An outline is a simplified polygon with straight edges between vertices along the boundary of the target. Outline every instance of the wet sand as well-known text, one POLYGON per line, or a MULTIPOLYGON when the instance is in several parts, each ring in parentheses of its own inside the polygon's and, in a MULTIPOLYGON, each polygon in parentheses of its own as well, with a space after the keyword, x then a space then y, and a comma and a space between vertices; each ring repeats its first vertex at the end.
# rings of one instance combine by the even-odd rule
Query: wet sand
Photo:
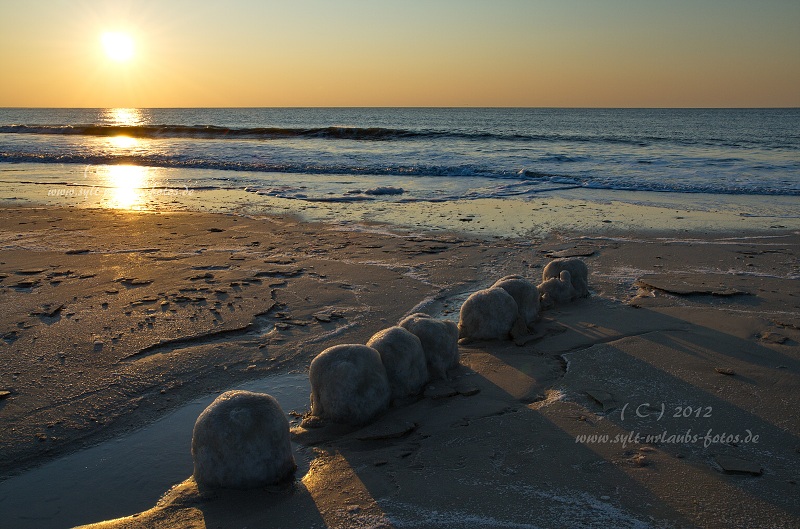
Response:
POLYGON ((375 332, 420 309, 453 320, 465 296, 504 275, 519 274, 538 279, 545 264, 555 256, 581 255, 590 267, 591 298, 545 312, 536 334, 527 341, 474 343, 461 347, 463 367, 449 384, 434 384, 419 401, 395 410, 361 431, 305 430, 294 424, 299 457, 311 463, 297 474, 292 490, 227 493, 201 498, 191 478, 167 492, 154 509, 100 527, 382 527, 661 527, 794 527, 800 523, 796 481, 800 478, 800 423, 796 412, 800 398, 800 235, 766 225, 761 233, 614 231, 605 222, 598 232, 488 239, 465 234, 397 231, 379 225, 316 224, 289 217, 262 218, 183 212, 142 213, 52 208, 5 208, 1 223, 2 353, 0 416, 0 474, 7 476, 150 422, 185 402, 274 372, 304 371, 313 357, 329 345, 365 342, 375 332))

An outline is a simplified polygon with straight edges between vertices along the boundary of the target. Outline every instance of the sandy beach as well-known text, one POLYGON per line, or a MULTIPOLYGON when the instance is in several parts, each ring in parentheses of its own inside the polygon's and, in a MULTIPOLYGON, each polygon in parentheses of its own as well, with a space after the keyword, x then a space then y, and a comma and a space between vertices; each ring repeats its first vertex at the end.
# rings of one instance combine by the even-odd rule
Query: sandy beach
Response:
MULTIPOLYGON (((91 527, 705 527, 796 527, 800 521, 796 487, 800 474, 800 423, 796 414, 800 379, 799 235, 793 230, 768 228, 758 232, 634 231, 629 229, 509 238, 480 238, 473 234, 400 230, 381 225, 309 222, 287 216, 254 217, 184 212, 151 213, 46 207, 3 209, 1 258, 3 365, 0 375, 0 472, 9 480, 28 469, 145 425, 197 396, 219 393, 242 382, 284 372, 305 373, 312 357, 333 344, 366 342, 372 334, 417 310, 455 321, 465 296, 511 273, 537 279, 552 257, 581 256, 590 267, 590 298, 544 312, 535 334, 517 342, 480 342, 461 345, 461 368, 451 381, 431 384, 420 400, 392 410, 363 429, 302 429, 299 415, 291 421, 299 469, 290 488, 201 495, 191 477, 168 491, 152 509, 91 527)), ((56 515, 38 526, 65 526, 56 515)))
POLYGON ((637 2, 325 2, 4 1, 0 21, 0 409, 0 529, 800 529, 800 54, 800 2, 637 2))

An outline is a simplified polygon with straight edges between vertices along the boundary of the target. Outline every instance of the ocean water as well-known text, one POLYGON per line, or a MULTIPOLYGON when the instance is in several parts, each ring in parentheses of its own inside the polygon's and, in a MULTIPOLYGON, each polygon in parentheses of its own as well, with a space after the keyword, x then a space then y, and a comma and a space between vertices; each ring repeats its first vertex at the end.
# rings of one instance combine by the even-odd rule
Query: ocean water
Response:
POLYGON ((231 189, 307 202, 378 202, 443 201, 495 198, 529 199, 547 191, 571 189, 725 195, 800 196, 800 109, 363 109, 6 109, 0 109, 0 181, 29 186, 111 187, 118 186, 171 190, 231 189))

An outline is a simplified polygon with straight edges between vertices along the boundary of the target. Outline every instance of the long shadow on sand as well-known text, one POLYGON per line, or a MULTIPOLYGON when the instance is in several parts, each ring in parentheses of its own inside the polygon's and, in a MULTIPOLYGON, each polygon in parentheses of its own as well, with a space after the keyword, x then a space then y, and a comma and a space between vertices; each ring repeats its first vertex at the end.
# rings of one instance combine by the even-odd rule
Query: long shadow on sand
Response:
POLYGON ((399 525, 451 526, 464 517, 484 520, 477 525, 552 527, 598 526, 597 511, 603 511, 611 525, 628 526, 643 520, 667 520, 676 525, 715 527, 750 524, 792 528, 800 519, 793 481, 799 473, 796 398, 798 363, 794 358, 748 340, 646 309, 635 309, 601 300, 589 300, 559 314, 559 323, 569 331, 524 349, 496 342, 461 350, 471 371, 461 375, 482 390, 477 397, 456 396, 440 401, 426 399, 412 406, 393 410, 377 424, 418 423, 417 432, 401 440, 364 442, 349 436, 320 443, 319 449, 342 454, 389 520, 399 525), (614 402, 598 402, 586 393, 607 394, 614 402), (566 372, 555 373, 554 362, 566 360, 566 372), (718 366, 731 367, 734 376, 716 372, 718 366))
POLYGON ((296 431, 295 439, 312 462, 291 490, 268 494, 263 491, 225 493, 201 500, 191 479, 167 494, 158 513, 143 514, 138 524, 192 518, 196 527, 239 525, 251 527, 662 527, 797 527, 800 521, 794 481, 800 473, 797 396, 800 363, 789 354, 737 336, 648 309, 637 309, 600 299, 590 299, 550 314, 541 325, 549 330, 546 337, 521 348, 506 342, 481 343, 462 348, 462 367, 450 383, 438 383, 437 397, 394 408, 372 425, 360 430, 327 429, 296 431), (716 372, 717 367, 728 368, 733 375, 716 372))

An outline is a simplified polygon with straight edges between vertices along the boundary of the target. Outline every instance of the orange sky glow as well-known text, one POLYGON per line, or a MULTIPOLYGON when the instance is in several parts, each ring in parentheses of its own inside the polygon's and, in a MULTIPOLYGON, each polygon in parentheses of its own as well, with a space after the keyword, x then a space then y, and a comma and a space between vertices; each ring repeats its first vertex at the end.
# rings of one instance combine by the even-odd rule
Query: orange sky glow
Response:
POLYGON ((669 2, 613 0, 603 1, 478 0, 379 2, 362 0, 287 2, 247 0, 224 2, 184 1, 90 1, 44 0, 36 2, 5 2, 0 9, 0 106, 92 107, 463 106, 604 107, 800 107, 800 2, 780 0, 711 2, 706 0, 669 2), (100 40, 108 32, 130 36, 133 46, 130 58, 115 60, 100 40))

